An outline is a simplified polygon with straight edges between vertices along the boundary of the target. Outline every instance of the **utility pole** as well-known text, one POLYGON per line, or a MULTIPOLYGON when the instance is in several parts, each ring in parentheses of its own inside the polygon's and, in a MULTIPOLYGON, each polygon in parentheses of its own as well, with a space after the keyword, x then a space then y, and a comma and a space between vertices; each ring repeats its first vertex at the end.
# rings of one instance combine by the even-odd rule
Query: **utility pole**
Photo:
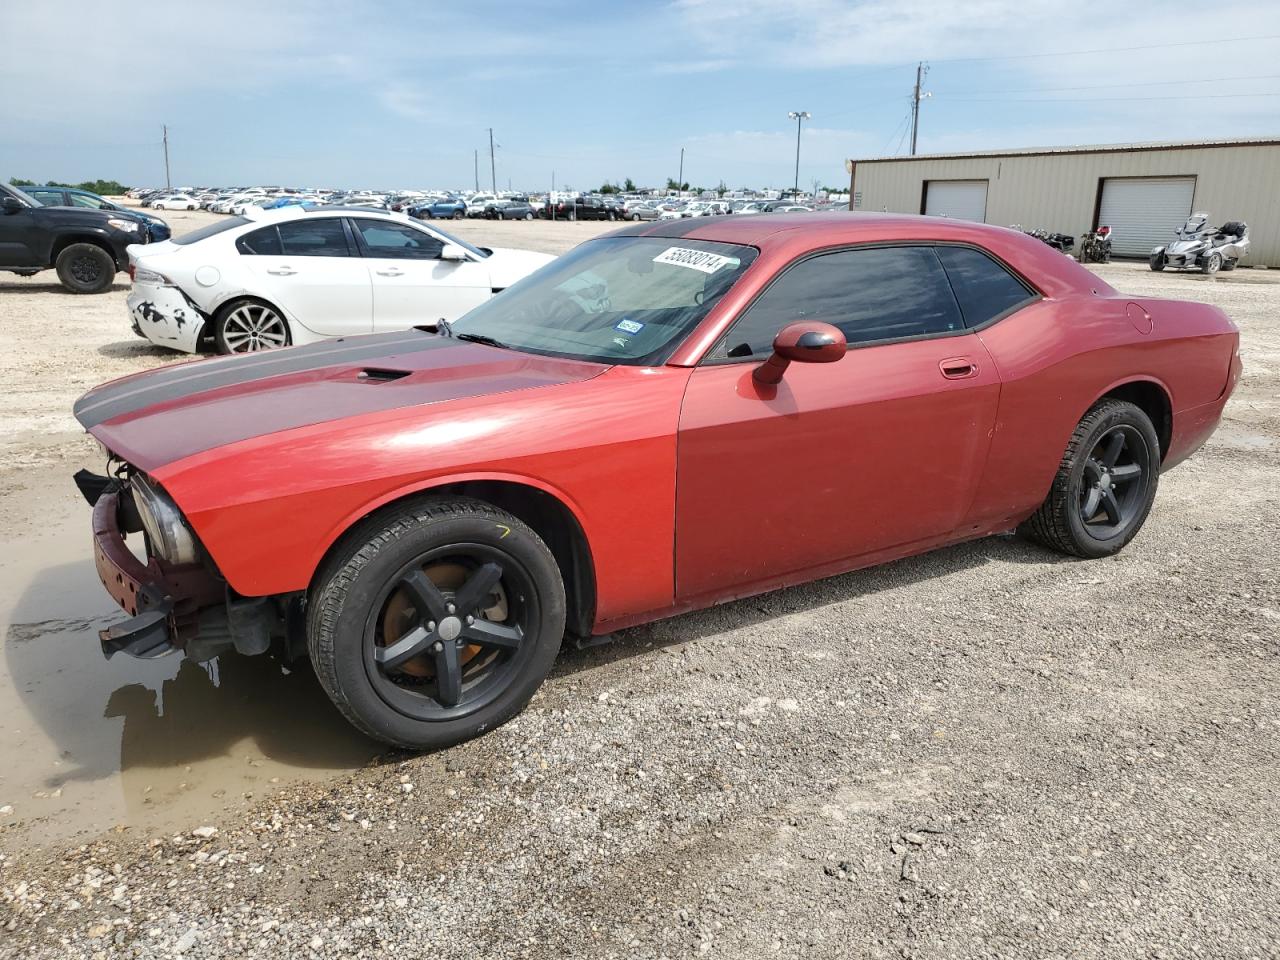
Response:
POLYGON ((679 171, 677 181, 677 193, 683 192, 683 165, 685 149, 682 146, 680 153, 679 171))
POLYGON ((478 165, 478 148, 473 151, 474 155, 474 182, 475 192, 479 194, 478 165))
POLYGON ((800 159, 801 127, 803 120, 812 118, 807 111, 792 111, 788 113, 789 118, 796 120, 797 124, 796 156, 795 163, 795 177, 793 191, 793 198, 799 196, 798 183, 799 163, 800 159))
POLYGON ((551 192, 548 197, 548 206, 551 212, 551 218, 555 221, 555 171, 552 169, 551 178, 551 192))
POLYGON ((932 95, 920 92, 924 77, 929 70, 921 61, 917 67, 916 79, 912 96, 910 154, 915 155, 917 151, 917 140, 919 113, 919 107, 921 100, 932 95))
POLYGON ((492 191, 495 197, 497 193, 496 184, 496 168, 494 156, 494 151, 493 130, 489 127, 490 160, 491 158, 491 176, 492 191))
POLYGON ((163 125, 163 139, 164 155, 166 175, 166 190, 172 190, 171 184, 167 130, 167 125, 163 125))

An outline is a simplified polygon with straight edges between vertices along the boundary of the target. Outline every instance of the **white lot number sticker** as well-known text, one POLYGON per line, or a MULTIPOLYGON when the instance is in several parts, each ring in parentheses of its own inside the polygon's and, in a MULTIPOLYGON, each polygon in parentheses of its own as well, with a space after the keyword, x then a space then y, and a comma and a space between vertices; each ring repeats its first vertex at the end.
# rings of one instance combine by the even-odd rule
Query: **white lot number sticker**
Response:
POLYGON ((688 248, 672 247, 667 249, 653 259, 654 263, 665 263, 685 267, 709 274, 714 273, 726 265, 736 262, 733 258, 688 248))

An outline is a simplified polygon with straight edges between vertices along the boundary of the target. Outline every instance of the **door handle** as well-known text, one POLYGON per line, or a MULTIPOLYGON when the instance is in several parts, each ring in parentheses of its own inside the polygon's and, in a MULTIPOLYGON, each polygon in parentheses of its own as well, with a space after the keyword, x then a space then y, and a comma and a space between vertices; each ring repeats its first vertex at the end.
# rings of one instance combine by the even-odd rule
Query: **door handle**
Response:
POLYGON ((404 272, 396 268, 391 268, 387 269, 374 271, 379 275, 392 277, 396 277, 404 275, 404 272))
POLYGON ((973 360, 967 357, 954 357, 940 361, 939 366, 942 375, 949 379, 963 379, 975 377, 978 372, 978 366, 973 360))
POLYGON ((297 272, 285 264, 277 268, 273 268, 266 270, 269 274, 281 276, 288 276, 295 275, 297 272))

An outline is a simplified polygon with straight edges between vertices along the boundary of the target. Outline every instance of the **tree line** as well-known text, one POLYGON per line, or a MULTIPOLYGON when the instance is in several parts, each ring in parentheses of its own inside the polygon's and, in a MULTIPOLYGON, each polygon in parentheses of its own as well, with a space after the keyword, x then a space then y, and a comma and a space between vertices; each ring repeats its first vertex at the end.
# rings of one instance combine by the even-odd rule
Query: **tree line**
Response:
POLYGON ((9 181, 13 186, 21 188, 31 186, 51 186, 82 190, 104 196, 118 196, 123 194, 130 188, 114 180, 96 180, 73 184, 54 181, 41 182, 20 178, 14 178, 9 181))

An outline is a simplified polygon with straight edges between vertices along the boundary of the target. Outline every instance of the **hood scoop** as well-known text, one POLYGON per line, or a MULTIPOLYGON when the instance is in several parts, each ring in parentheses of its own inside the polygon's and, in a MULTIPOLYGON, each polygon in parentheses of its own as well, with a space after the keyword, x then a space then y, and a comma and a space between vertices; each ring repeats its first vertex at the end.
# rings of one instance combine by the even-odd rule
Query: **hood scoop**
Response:
POLYGON ((373 383, 380 383, 391 382, 401 379, 410 375, 411 371, 382 368, 363 368, 356 375, 356 380, 360 382, 373 383))

